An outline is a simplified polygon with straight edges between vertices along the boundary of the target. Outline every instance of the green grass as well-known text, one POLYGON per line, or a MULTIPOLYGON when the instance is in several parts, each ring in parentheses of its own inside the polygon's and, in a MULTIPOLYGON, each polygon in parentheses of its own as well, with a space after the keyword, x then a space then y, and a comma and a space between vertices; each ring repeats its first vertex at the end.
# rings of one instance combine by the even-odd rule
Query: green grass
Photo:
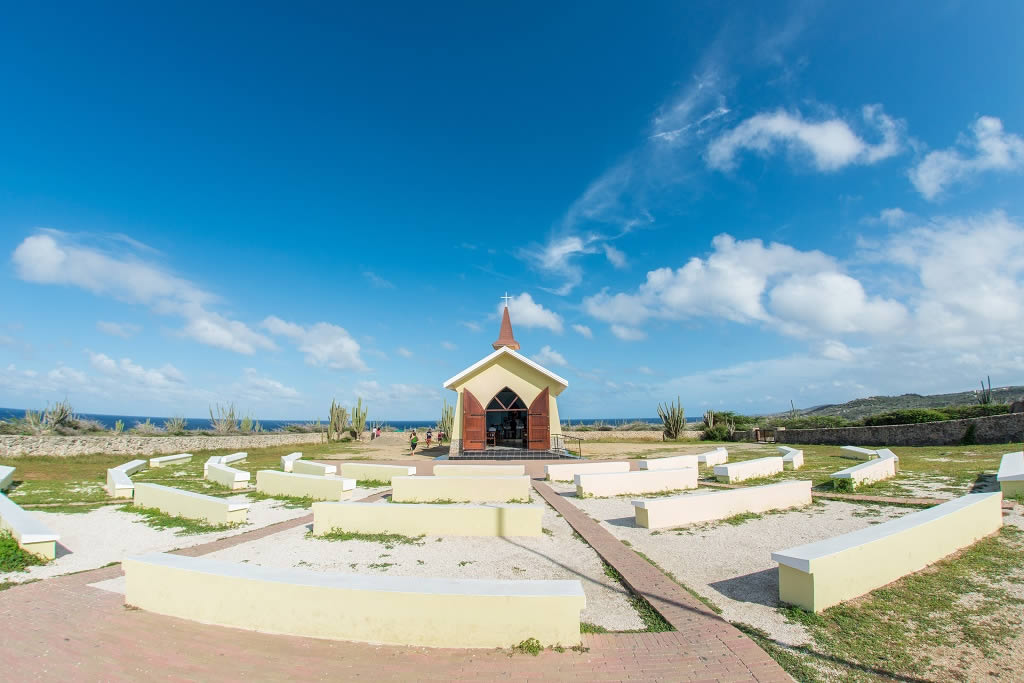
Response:
POLYGON ((644 628, 622 631, 623 632, 663 632, 674 631, 675 629, 646 599, 632 592, 625 583, 620 573, 612 566, 606 562, 602 561, 603 569, 606 576, 618 582, 627 590, 631 604, 644 624, 644 628))
POLYGON ((587 622, 580 622, 580 633, 589 633, 593 634, 608 633, 609 631, 604 627, 594 624, 587 622))
POLYGON ((373 563, 366 565, 372 569, 378 569, 382 571, 386 571, 392 566, 394 566, 394 563, 373 563))
POLYGON ((301 497, 281 495, 271 495, 256 491, 245 493, 250 500, 259 501, 271 500, 281 502, 285 508, 310 508, 314 502, 319 502, 311 497, 301 497))
POLYGON ((346 531, 339 529, 332 529, 332 531, 314 538, 331 541, 349 541, 353 540, 377 543, 383 544, 386 548, 392 548, 396 545, 424 545, 424 535, 412 537, 399 534, 383 533, 370 534, 346 531))
POLYGON ((27 571, 27 567, 46 565, 49 561, 25 550, 19 546, 17 541, 8 530, 1 530, 0 535, 0 573, 27 571))
POLYGON ((391 481, 366 479, 357 480, 357 485, 362 488, 389 488, 392 486, 391 481))
POLYGON ((748 512, 743 512, 720 520, 721 523, 733 526, 738 526, 755 519, 759 519, 763 517, 763 514, 748 512))
POLYGON ((753 626, 740 622, 734 622, 734 626, 749 637, 771 656, 780 666, 796 680, 802 683, 817 683, 824 680, 821 675, 805 658, 798 654, 803 648, 795 650, 779 644, 766 632, 753 626))
POLYGON ((511 648, 514 653, 536 656, 544 649, 540 643, 536 638, 529 638, 516 645, 511 648))
POLYGON ((230 530, 242 525, 230 523, 224 524, 211 524, 198 520, 166 514, 158 509, 138 506, 128 504, 120 507, 121 511, 137 514, 143 518, 143 523, 155 529, 176 529, 176 535, 183 536, 230 530))
POLYGON ((815 615, 794 607, 780 608, 786 618, 805 627, 815 640, 808 656, 822 658, 842 671, 842 680, 875 680, 875 676, 892 677, 928 675, 939 680, 956 677, 956 672, 938 669, 930 654, 949 648, 977 659, 994 657, 1020 632, 1020 615, 1024 609, 1024 599, 1014 596, 1014 590, 1006 584, 1024 584, 1024 532, 1008 524, 996 535, 984 539, 953 557, 941 561, 927 569, 872 592, 863 598, 835 606, 815 615))

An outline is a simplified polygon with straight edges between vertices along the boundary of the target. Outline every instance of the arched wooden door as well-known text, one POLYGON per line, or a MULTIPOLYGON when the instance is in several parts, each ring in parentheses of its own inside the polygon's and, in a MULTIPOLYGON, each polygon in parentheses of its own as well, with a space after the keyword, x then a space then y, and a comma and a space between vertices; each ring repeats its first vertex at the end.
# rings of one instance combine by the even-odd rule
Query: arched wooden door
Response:
POLYGON ((481 451, 485 449, 486 429, 486 422, 485 413, 482 405, 468 389, 463 389, 463 408, 462 412, 463 424, 462 434, 464 451, 481 451))
POLYGON ((530 405, 528 412, 528 450, 550 450, 550 444, 549 389, 546 387, 534 400, 530 405))

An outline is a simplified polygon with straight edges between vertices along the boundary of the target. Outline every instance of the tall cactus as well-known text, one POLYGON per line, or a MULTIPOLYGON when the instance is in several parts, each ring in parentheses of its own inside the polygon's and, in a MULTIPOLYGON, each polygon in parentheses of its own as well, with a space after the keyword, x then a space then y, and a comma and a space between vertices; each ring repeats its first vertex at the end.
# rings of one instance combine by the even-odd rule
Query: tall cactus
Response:
POLYGON ((976 392, 977 398, 980 405, 988 405, 992 403, 993 399, 990 376, 988 378, 988 386, 986 389, 985 383, 981 381, 981 393, 976 392))
POLYGON ((352 410, 351 430, 356 439, 361 439, 362 432, 364 431, 366 426, 368 409, 363 404, 360 396, 352 410))
POLYGON ((327 434, 327 441, 340 440, 342 435, 348 424, 348 417, 347 410, 342 406, 332 399, 329 416, 329 422, 327 434))
POLYGON ((446 438, 450 441, 454 422, 454 406, 449 404, 446 399, 444 399, 442 408, 441 417, 438 423, 438 428, 446 438))
POLYGON ((713 429, 715 425, 715 414, 713 410, 709 410, 704 413, 703 420, 704 425, 706 429, 713 429))
POLYGON ((685 428, 685 413, 679 397, 677 395, 677 402, 668 404, 663 407, 659 402, 658 409, 658 414, 663 422, 663 431, 665 439, 676 439, 681 436, 685 428))

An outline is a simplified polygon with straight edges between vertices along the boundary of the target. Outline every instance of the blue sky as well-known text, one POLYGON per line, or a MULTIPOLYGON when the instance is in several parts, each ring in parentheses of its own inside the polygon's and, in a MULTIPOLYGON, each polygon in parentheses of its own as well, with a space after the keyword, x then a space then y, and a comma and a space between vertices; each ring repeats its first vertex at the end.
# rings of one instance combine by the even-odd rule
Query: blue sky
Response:
POLYGON ((231 401, 258 418, 322 417, 331 399, 368 401, 375 419, 432 419, 446 394, 441 382, 490 352, 506 290, 521 351, 570 380, 559 404, 563 418, 654 415, 657 402, 680 396, 691 416, 710 408, 771 412, 883 393, 960 391, 990 374, 994 384, 1024 384, 1024 48, 1017 34, 1024 15, 1021 3, 894 3, 865 10, 860 3, 705 3, 644 4, 444 3, 368 7, 96 4, 61 9, 12 8, 0 30, 0 251, 0 406, 33 408, 66 396, 80 412, 202 416, 211 403, 231 401))

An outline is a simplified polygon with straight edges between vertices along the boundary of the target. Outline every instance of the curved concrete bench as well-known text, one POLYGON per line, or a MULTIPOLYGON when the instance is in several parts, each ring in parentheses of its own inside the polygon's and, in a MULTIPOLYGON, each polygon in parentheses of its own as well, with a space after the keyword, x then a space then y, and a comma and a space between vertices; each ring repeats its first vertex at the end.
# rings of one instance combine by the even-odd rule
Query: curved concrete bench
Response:
POLYGON ((208 474, 209 466, 212 464, 221 464, 223 456, 210 456, 204 464, 204 478, 207 478, 208 474))
POLYGON ((205 479, 234 490, 241 489, 249 487, 250 475, 249 471, 244 471, 233 468, 225 464, 215 463, 209 465, 205 479))
POLYGON ((8 530, 23 550, 47 559, 54 559, 56 555, 56 544, 60 537, 39 520, 23 509, 4 495, 0 493, 0 529, 8 530))
POLYGON ((999 529, 1002 524, 1001 493, 967 494, 949 502, 887 522, 825 540, 772 553, 772 559, 779 563, 779 596, 781 601, 815 612, 864 594, 923 568, 999 529))
POLYGON ((149 460, 149 467, 154 468, 170 465, 179 464, 190 461, 193 457, 192 454, 184 453, 180 454, 170 455, 156 457, 149 460))
POLYGON ((123 559, 126 582, 125 603, 151 612, 205 623, 277 634, 411 646, 494 648, 511 646, 533 636, 543 645, 573 645, 581 643, 579 616, 587 601, 579 580, 485 580, 387 576, 364 576, 293 569, 278 569, 159 553, 123 559))
POLYGON ((221 456, 221 464, 227 465, 247 459, 247 452, 237 452, 225 456, 221 456))
POLYGON ((205 521, 211 524, 244 523, 247 519, 248 504, 230 503, 224 499, 156 484, 146 483, 135 483, 134 505, 138 506, 158 509, 166 514, 205 521))
POLYGON ((297 460, 292 463, 292 473, 321 476, 337 475, 337 465, 326 465, 311 461, 297 460))
POLYGON ((259 470, 257 474, 257 492, 273 496, 287 496, 336 501, 349 498, 356 486, 356 480, 332 476, 311 475, 298 473, 288 473, 272 470, 259 470))
POLYGON ((294 462, 302 458, 302 452, 294 452, 285 456, 281 456, 280 461, 282 470, 286 472, 292 472, 294 462))
POLYGON ((545 466, 545 474, 548 481, 574 481, 575 474, 627 472, 631 469, 628 462, 585 462, 583 463, 551 464, 545 466))
POLYGON ((524 465, 480 465, 458 464, 442 465, 434 465, 433 476, 522 476, 526 474, 524 465))
POLYGON ((735 483, 749 479, 774 475, 783 471, 783 458, 775 456, 719 465, 714 467, 713 471, 716 478, 719 482, 730 483, 735 483))
POLYGON ((997 477, 1003 496, 1011 496, 1024 495, 1024 451, 1004 454, 1001 459, 997 477))
POLYGON ((897 469, 897 458, 892 455, 871 460, 830 474, 831 479, 837 480, 850 479, 853 489, 863 484, 884 480, 895 476, 897 469))
POLYGON ((8 489, 12 483, 14 474, 16 467, 0 466, 0 491, 4 491, 8 489))
POLYGON ((340 463, 340 476, 360 480, 386 481, 390 483, 393 476, 412 476, 416 474, 416 468, 412 466, 388 465, 365 463, 340 463))
POLYGON ((726 448, 722 447, 719 447, 714 450, 702 454, 698 454, 698 463, 706 466, 707 467, 712 467, 715 465, 724 464, 728 462, 728 453, 726 448))
POLYGON ((445 500, 461 502, 491 502, 530 501, 530 478, 524 475, 520 477, 447 477, 402 476, 392 478, 392 503, 411 502, 431 502, 445 500))
POLYGON ((106 490, 111 497, 118 498, 131 498, 134 490, 134 485, 129 476, 147 467, 148 461, 144 460, 133 460, 131 461, 107 470, 107 477, 106 490))
POLYGON ((802 450, 796 449, 786 446, 778 446, 778 450, 783 454, 782 457, 784 469, 791 470, 798 470, 803 466, 804 460, 804 455, 802 450))
POLYGON ((859 460, 871 460, 878 457, 878 451, 863 448, 854 446, 840 446, 840 457, 859 460))
POLYGON ((671 470, 689 468, 697 468, 699 463, 698 455, 679 455, 660 458, 638 461, 638 466, 640 470, 649 470, 653 471, 664 470, 671 470))
POLYGON ((811 504, 811 482, 806 480, 795 480, 766 485, 708 492, 702 492, 665 498, 633 501, 636 525, 643 528, 656 529, 679 526, 723 519, 742 513, 762 513, 768 511, 804 506, 811 504))
POLYGON ((636 495, 697 488, 698 471, 697 466, 675 469, 618 473, 578 474, 575 476, 576 492, 578 497, 604 497, 622 495, 636 495))
POLYGON ((528 504, 428 504, 412 505, 345 502, 319 502, 313 504, 313 535, 322 535, 334 529, 365 534, 394 533, 410 536, 428 535, 447 536, 541 536, 544 506, 528 504))

